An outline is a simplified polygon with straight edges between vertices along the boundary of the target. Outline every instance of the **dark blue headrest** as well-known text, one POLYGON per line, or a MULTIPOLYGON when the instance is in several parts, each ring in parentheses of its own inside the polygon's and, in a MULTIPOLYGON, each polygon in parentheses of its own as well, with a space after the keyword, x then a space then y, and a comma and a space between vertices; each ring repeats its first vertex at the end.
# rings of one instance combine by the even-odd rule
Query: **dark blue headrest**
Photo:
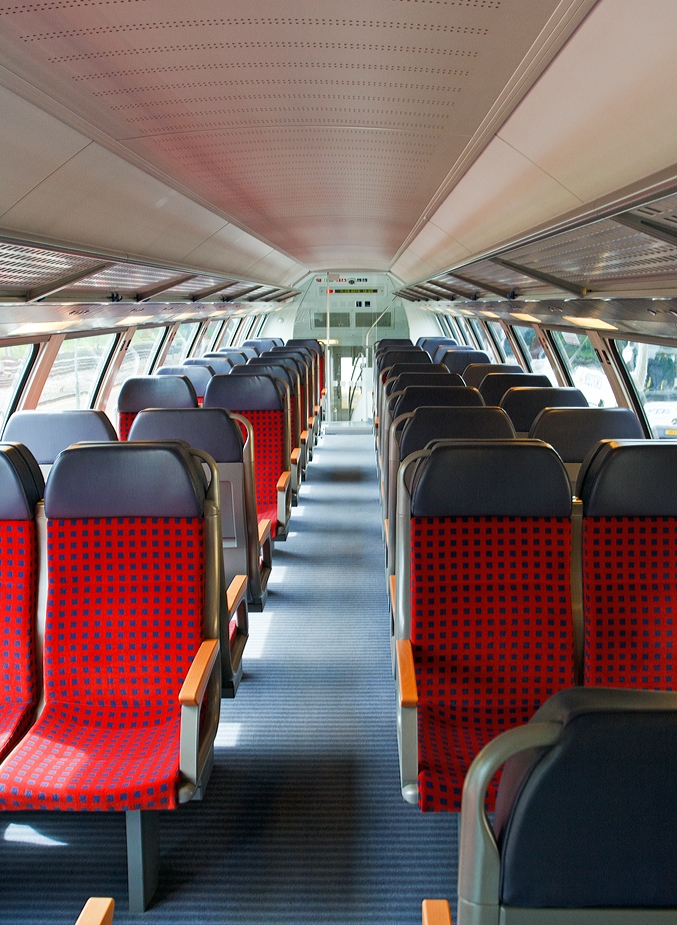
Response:
MULTIPOLYGON (((249 358, 249 354, 257 356, 256 352, 251 348, 247 348, 247 352, 236 350, 223 350, 216 353, 212 353, 206 354, 204 358, 210 362, 214 359, 223 364, 225 360, 232 366, 245 364, 249 358)), ((217 374, 221 372, 214 367, 217 374)))
POLYGON ((432 362, 429 355, 424 351, 419 348, 412 348, 401 350, 390 350, 380 354, 377 360, 377 367, 380 372, 396 364, 418 363, 427 365, 432 362))
POLYGON ((411 486, 411 510, 413 516, 508 516, 567 517, 571 515, 572 499, 569 479, 564 464, 552 448, 539 441, 513 439, 509 440, 455 440, 435 446, 428 457, 420 461, 411 486))
POLYGON ((438 439, 514 439, 515 433, 509 417, 501 409, 494 407, 472 407, 426 406, 415 409, 412 417, 405 421, 400 440, 400 461, 415 451, 424 449, 431 441, 438 439))
POLYGON ((275 354, 297 356, 303 357, 305 361, 312 362, 313 352, 308 348, 301 345, 293 346, 288 345, 284 346, 274 346, 269 352, 275 354))
POLYGON ((8 420, 3 433, 3 441, 20 443, 26 446, 39 464, 47 465, 53 463, 59 453, 71 444, 86 441, 117 441, 117 436, 115 430, 104 412, 93 410, 75 410, 53 411, 28 410, 14 413, 8 420))
POLYGON ((187 517, 202 516, 205 496, 205 479, 201 467, 190 454, 188 448, 180 443, 132 443, 126 442, 76 445, 64 450, 57 458, 49 474, 45 489, 45 514, 50 519, 77 519, 93 517, 187 517))
POLYGON ((641 909, 660 909, 668 917, 677 905, 677 879, 674 874, 677 854, 677 826, 664 824, 666 808, 677 804, 677 694, 670 692, 589 688, 576 688, 557 692, 533 715, 532 722, 558 722, 564 725, 558 742, 548 749, 530 749, 507 760, 501 777, 493 826, 498 838, 501 858, 500 901, 507 906, 545 911, 559 908, 597 910, 602 914, 625 909, 629 921, 645 922, 641 909))
POLYGON ((528 432, 535 419, 544 408, 553 407, 573 407, 588 408, 588 402, 584 395, 579 389, 563 387, 513 387, 506 392, 499 403, 511 419, 516 431, 528 432))
POLYGON ((276 345, 273 340, 269 338, 256 338, 245 341, 243 346, 255 347, 260 353, 270 349, 276 345))
MULTIPOLYGON (((281 363, 270 362, 262 363, 257 363, 256 360, 252 360, 245 366, 234 367, 231 371, 231 375, 268 375, 282 380, 288 384, 292 394, 295 394, 298 379, 298 375, 296 369, 291 369, 281 363)), ((261 360, 263 357, 256 359, 261 360)))
POLYGON ((433 351, 428 351, 432 357, 434 363, 441 363, 446 353, 450 350, 454 352, 460 352, 467 353, 475 350, 475 348, 465 344, 452 345, 445 342, 431 349, 433 351))
POLYGON ((394 347, 398 347, 402 346, 406 347, 410 347, 414 346, 409 338, 383 338, 374 344, 375 353, 381 353, 394 347))
POLYGON ((393 380, 387 380, 386 386, 392 383, 392 388, 386 390, 386 399, 391 410, 395 407, 400 397, 400 393, 409 388, 422 386, 447 388, 458 387, 464 387, 465 383, 458 374, 452 374, 448 372, 440 374, 412 373, 402 373, 393 380))
POLYGON ((179 408, 198 407, 197 396, 194 387, 186 375, 176 376, 161 376, 133 377, 124 381, 118 397, 118 412, 123 413, 134 413, 149 407, 175 407, 179 408))
MULTIPOLYGON (((250 359, 259 355, 258 351, 255 348, 248 346, 243 345, 237 348, 232 348, 238 353, 244 355, 245 362, 250 359)), ((219 352, 230 353, 232 350, 226 349, 219 352)))
MULTIPOLYGON (((425 363, 401 363, 395 364, 388 369, 386 384, 391 382, 404 373, 410 374, 421 373, 431 374, 436 373, 442 373, 450 375, 446 367, 439 364, 425 363)), ((390 390, 386 387, 386 394, 390 394, 390 390)))
POLYGON ((282 346, 284 345, 284 341, 283 338, 279 337, 273 337, 269 338, 274 342, 275 345, 282 346))
POLYGON ((316 339, 291 339, 287 342, 287 346, 291 347, 298 346, 304 346, 306 347, 318 355, 322 356, 322 347, 316 339))
POLYGON ((198 397, 203 396, 208 382, 216 371, 211 366, 199 365, 192 365, 186 366, 182 365, 180 366, 169 366, 159 368, 155 373, 156 376, 184 376, 190 380, 194 387, 198 397))
POLYGON ((483 406, 482 398, 478 390, 460 386, 445 387, 441 386, 410 386, 403 391, 392 412, 393 419, 418 407, 425 406, 483 406))
POLYGON ((44 492, 44 481, 39 466, 26 447, 20 444, 1 443, 0 448, 0 520, 34 520, 36 504, 42 499, 44 492))
POLYGON ((283 356, 269 352, 265 352, 258 357, 250 360, 247 365, 251 367, 273 366, 282 367, 297 375, 305 380, 305 366, 301 361, 289 356, 283 356))
POLYGON ((519 374, 524 371, 517 365, 509 364, 487 363, 471 363, 463 372, 463 377, 467 385, 475 387, 479 387, 486 375, 490 373, 497 373, 501 372, 506 373, 519 374))
POLYGON ((565 462, 581 462, 598 442, 605 439, 642 439, 644 435, 640 422, 634 412, 627 408, 553 408, 547 407, 535 418, 528 436, 540 439, 553 446, 565 462))
POLYGON ((585 459, 579 473, 576 494, 583 500, 584 514, 592 516, 677 516, 677 441, 631 440, 624 441, 606 440, 599 443, 585 459))
POLYGON ((450 337, 422 337, 417 339, 417 346, 420 346, 424 350, 432 354, 437 347, 443 344, 446 344, 450 346, 457 346, 459 342, 455 339, 450 337))
POLYGON ((473 363, 490 363, 490 358, 484 351, 474 350, 463 351, 453 350, 447 350, 444 354, 440 361, 453 373, 458 373, 462 375, 467 366, 473 363))
POLYGON ((488 373, 482 380, 480 390, 486 405, 499 405, 501 399, 508 390, 513 387, 552 387, 552 383, 545 375, 522 373, 488 373))
POLYGON ((207 387, 203 404, 205 408, 212 407, 224 408, 235 411, 252 410, 281 410, 283 406, 283 399, 273 378, 267 375, 260 375, 255 373, 256 367, 250 367, 254 375, 238 375, 214 376, 207 387))
POLYGON ((299 351, 288 350, 285 348, 276 348, 273 350, 264 352, 258 359, 268 358, 283 359, 291 360, 296 363, 300 375, 305 375, 305 370, 310 368, 312 364, 312 355, 309 353, 303 353, 299 351))
POLYGON ((231 419, 227 411, 222 408, 196 409, 150 409, 140 412, 135 418, 128 437, 129 441, 157 441, 180 440, 209 454, 217 462, 242 462, 243 440, 239 424, 231 419))

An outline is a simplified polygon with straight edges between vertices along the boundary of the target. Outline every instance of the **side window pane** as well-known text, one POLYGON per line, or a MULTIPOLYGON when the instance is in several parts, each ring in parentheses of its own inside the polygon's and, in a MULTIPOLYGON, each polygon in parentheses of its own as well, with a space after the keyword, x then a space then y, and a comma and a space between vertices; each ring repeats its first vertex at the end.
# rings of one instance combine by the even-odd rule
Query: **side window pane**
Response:
POLYGON ((487 353, 492 362, 499 361, 494 346, 489 340, 480 322, 476 319, 471 319, 470 324, 475 334, 476 340, 478 341, 480 349, 487 353))
POLYGON ((568 368, 575 386, 581 390, 592 407, 618 407, 611 387, 587 335, 576 332, 567 332, 553 331, 552 336, 561 357, 568 368))
POLYGON ((94 392, 118 335, 113 333, 67 339, 63 343, 58 353, 38 403, 37 407, 51 410, 64 409, 85 409, 90 407, 94 392))
POLYGON ((636 390, 654 437, 660 439, 677 437, 677 389, 675 383, 677 368, 677 348, 638 342, 617 340, 615 343, 620 357, 636 390))
POLYGON ((172 342, 167 356, 164 362, 166 366, 176 365, 180 365, 186 357, 191 346, 200 322, 189 322, 180 325, 172 342))
POLYGON ((522 365, 515 355, 509 340, 503 328, 499 322, 489 320, 488 325, 497 343, 502 354, 502 360, 507 363, 519 365, 522 365))
POLYGON ((221 320, 216 320, 208 323, 208 324, 201 334, 193 352, 194 356, 201 356, 210 350, 212 342, 215 336, 217 331, 221 324, 221 320))
POLYGON ((226 330, 221 342, 221 346, 226 347, 232 345, 234 337, 240 323, 240 319, 235 317, 230 319, 227 324, 226 330))
POLYGON ((115 422, 117 411, 117 401, 121 386, 126 379, 147 374, 166 330, 165 326, 156 328, 138 329, 134 335, 116 375, 112 389, 106 404, 105 411, 111 421, 115 422))
POLYGON ((15 393, 24 375, 36 348, 34 344, 18 344, 0 348, 0 426, 4 426, 7 412, 14 398, 15 393))
POLYGON ((513 329, 516 333, 520 341, 529 360, 532 372, 541 375, 547 376, 554 387, 559 385, 557 378, 538 339, 536 332, 533 328, 515 326, 513 329))

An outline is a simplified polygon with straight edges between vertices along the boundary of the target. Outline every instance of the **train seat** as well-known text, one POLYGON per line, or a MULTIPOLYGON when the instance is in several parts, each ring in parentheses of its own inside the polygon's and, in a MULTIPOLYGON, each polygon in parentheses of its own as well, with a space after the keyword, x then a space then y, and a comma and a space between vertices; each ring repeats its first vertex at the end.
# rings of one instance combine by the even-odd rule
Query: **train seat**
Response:
POLYGON ((222 408, 246 418, 253 427, 253 450, 256 478, 256 494, 259 521, 270 520, 272 537, 282 540, 286 538, 287 529, 291 508, 291 460, 290 417, 287 385, 267 375, 231 375, 225 376, 214 376, 208 385, 203 406, 222 408))
POLYGON ((606 439, 642 439, 644 435, 640 422, 635 413, 627 408, 592 408, 548 407, 540 412, 531 425, 529 436, 550 444, 558 453, 564 462, 573 485, 575 485, 581 465, 586 456, 599 441, 606 439))
POLYGON ((246 341, 241 345, 245 347, 251 347, 256 350, 257 350, 259 355, 275 346, 275 340, 268 338, 254 338, 246 341))
POLYGON ((259 355, 258 351, 254 347, 242 345, 236 348, 220 348, 218 353, 239 353, 243 355, 246 361, 259 355))
POLYGON ((499 404, 510 417, 517 433, 527 436, 535 419, 543 409, 554 407, 569 407, 588 408, 588 401, 579 389, 570 387, 532 387, 527 385, 523 387, 511 387, 502 397, 499 404))
POLYGON ((449 374, 448 369, 440 364, 432 364, 427 358, 424 362, 406 363, 397 363, 387 368, 383 375, 377 375, 374 384, 374 399, 375 431, 378 435, 378 425, 383 412, 383 406, 386 383, 391 382, 391 388, 387 390, 388 395, 392 390, 392 381, 404 373, 422 373, 437 374, 444 373, 449 374))
POLYGON ((234 364, 227 356, 217 355, 210 355, 210 357, 190 358, 184 360, 180 368, 194 366, 207 368, 212 370, 212 374, 228 374, 234 364))
POLYGON ((0 625, 0 664, 2 668, 2 683, 0 687, 0 760, 4 759, 30 726, 38 703, 39 687, 37 674, 35 626, 38 589, 39 560, 36 521, 36 507, 43 497, 44 482, 37 464, 23 445, 0 443, 0 590, 0 606, 2 614, 0 625))
POLYGON ((387 350, 380 354, 376 359, 376 364, 379 375, 382 381, 385 381, 384 372, 392 366, 401 363, 407 364, 414 363, 429 365, 432 361, 429 354, 419 348, 412 347, 410 348, 387 350))
MULTIPOLYGON (((210 360, 214 359, 227 360, 231 366, 244 365, 252 356, 258 356, 258 353, 252 348, 246 348, 246 351, 241 348, 236 349, 225 349, 203 355, 203 359, 210 360)), ((218 372, 217 370, 217 374, 224 374, 218 372)))
MULTIPOLYGON (((440 362, 448 368, 451 373, 455 373, 462 374, 467 367, 472 363, 490 363, 490 358, 484 351, 476 350, 469 350, 465 351, 454 348, 446 350, 437 362, 440 362)), ((436 357, 439 357, 441 350, 436 351, 436 357)))
POLYGON ((319 418, 318 423, 316 440, 319 437, 322 412, 322 392, 324 384, 324 353, 322 347, 316 339, 290 339, 285 346, 292 348, 298 346, 305 347, 313 353, 315 366, 314 375, 314 381, 315 389, 313 397, 314 405, 314 414, 319 418))
POLYGON ((519 374, 524 372, 520 366, 513 364, 489 363, 476 363, 472 362, 462 372, 463 378, 467 385, 478 388, 481 384, 485 376, 490 373, 506 373, 519 374))
MULTIPOLYGON (((572 498, 566 469, 554 450, 541 442, 521 439, 442 442, 408 457, 398 479, 395 622, 398 693, 398 735, 402 796, 425 811, 459 811, 464 776, 473 758, 487 742, 509 727, 524 724, 551 694, 574 683, 574 650, 570 579, 572 498)), ((495 790, 490 788, 489 809, 493 808, 495 790)))
POLYGON ((441 363, 445 355, 448 351, 468 353, 477 349, 465 344, 450 345, 447 343, 441 343, 435 347, 431 354, 432 359, 434 363, 441 363))
POLYGON ((157 811, 173 809, 202 792, 209 776, 220 706, 219 624, 226 593, 220 577, 220 536, 217 477, 208 485, 200 462, 186 445, 113 443, 72 446, 59 455, 47 479, 45 501, 47 555, 54 564, 47 576, 44 645, 44 706, 38 720, 0 766, 0 808, 6 810, 125 811, 127 823, 129 911, 143 912, 156 889, 158 860, 157 811))
POLYGON ((583 504, 582 548, 584 636, 584 684, 592 686, 672 690, 676 688, 674 648, 675 624, 674 603, 677 596, 677 443, 670 440, 604 440, 591 451, 580 469, 576 491, 583 504))
POLYGON ((276 347, 262 355, 261 359, 267 357, 294 361, 297 365, 300 383, 300 399, 301 419, 300 424, 303 461, 303 471, 312 457, 312 449, 318 435, 319 419, 315 419, 315 402, 313 397, 316 389, 315 376, 315 357, 309 348, 303 347, 292 348, 284 347, 276 347))
POLYGON ((432 385, 445 383, 459 385, 465 384, 462 378, 456 374, 449 373, 448 369, 441 364, 422 365, 419 369, 416 364, 409 366, 405 364, 392 367, 383 387, 383 394, 386 399, 392 392, 401 390, 409 385, 422 384, 428 384, 432 385))
POLYGON ((155 376, 184 376, 189 379, 195 389, 198 402, 201 406, 203 399, 207 384, 209 380, 216 372, 214 368, 210 365, 192 365, 166 366, 158 368, 155 372, 155 376))
POLYGON ((133 421, 138 412, 147 408, 183 408, 198 407, 197 395, 191 382, 184 374, 175 376, 149 376, 128 378, 123 383, 118 396, 118 434, 121 441, 126 440, 133 421))
POLYGON ((478 755, 467 775, 463 794, 458 883, 458 925, 477 925, 484 922, 580 925, 591 923, 656 925, 674 920, 677 914, 676 829, 666 823, 666 809, 677 802, 677 693, 576 688, 559 692, 544 703, 527 725, 501 734, 478 755), (485 798, 488 783, 503 764, 493 823, 485 817, 485 798))
POLYGON ((552 387, 552 383, 547 376, 529 373, 513 373, 493 372, 487 374, 483 379, 480 385, 479 390, 483 397, 485 404, 498 406, 502 397, 512 387, 552 387))
POLYGON ((458 341, 451 337, 422 337, 417 340, 417 346, 420 346, 424 350, 432 355, 437 348, 438 347, 444 344, 449 347, 454 346, 458 346, 458 341))
POLYGON ((40 466, 43 476, 46 477, 58 454, 72 444, 80 442, 94 442, 117 441, 117 435, 113 426, 104 412, 89 409, 53 411, 29 410, 14 412, 7 421, 3 434, 3 441, 24 444, 40 466))

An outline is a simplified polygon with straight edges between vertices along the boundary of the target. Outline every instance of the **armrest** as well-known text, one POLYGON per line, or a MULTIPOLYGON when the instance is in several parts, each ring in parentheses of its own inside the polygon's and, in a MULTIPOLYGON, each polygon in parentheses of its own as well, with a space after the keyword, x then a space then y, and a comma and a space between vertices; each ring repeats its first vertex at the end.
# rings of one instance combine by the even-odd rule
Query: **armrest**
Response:
POLYGON ((388 549, 389 543, 389 530, 388 526, 389 522, 388 518, 384 518, 384 532, 386 549, 388 549))
POLYGON ((285 492, 289 484, 291 477, 291 473, 292 472, 288 471, 283 472, 278 480, 276 488, 278 492, 285 492))
POLYGON ((111 898, 90 897, 83 908, 75 924, 76 925, 112 925, 115 901, 111 898))
POLYGON ((425 899, 422 904, 422 925, 452 925, 452 918, 449 904, 447 900, 431 900, 425 899))
POLYGON ((403 708, 418 707, 418 697, 413 654, 410 640, 398 639, 396 643, 397 663, 400 704, 403 708))
POLYGON ((268 519, 262 519, 258 524, 258 540, 260 547, 270 538, 271 528, 271 521, 268 519))
POLYGON ((390 596, 390 600, 392 612, 394 613, 396 608, 396 574, 389 575, 390 596))
POLYGON ((248 579, 246 575, 236 575, 232 580, 226 592, 228 616, 231 619, 246 596, 247 584, 248 579))
POLYGON ((297 465, 300 459, 300 455, 301 451, 299 447, 297 447, 292 450, 291 455, 291 462, 293 465, 297 465))
POLYGON ((196 707, 200 705, 204 695, 211 671, 219 652, 219 639, 214 639, 203 640, 191 664, 179 694, 179 702, 183 705, 196 707))
POLYGON ((302 444, 307 443, 309 435, 309 431, 307 430, 303 430, 300 435, 300 440, 302 444))
POLYGON ((308 423, 307 425, 309 430, 312 430, 314 426, 315 419, 313 415, 308 416, 308 423))

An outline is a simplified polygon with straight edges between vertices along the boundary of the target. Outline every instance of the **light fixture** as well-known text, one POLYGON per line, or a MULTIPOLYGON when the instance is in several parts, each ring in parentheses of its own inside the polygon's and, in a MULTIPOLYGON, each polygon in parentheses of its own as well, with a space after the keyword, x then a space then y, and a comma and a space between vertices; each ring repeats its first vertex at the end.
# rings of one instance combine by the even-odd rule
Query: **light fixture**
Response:
POLYGON ((491 318, 498 319, 500 318, 500 315, 492 311, 484 310, 480 311, 480 313, 484 316, 491 318))
POLYGON ((590 317, 563 316, 564 320, 569 322, 577 326, 597 330, 619 330, 616 326, 602 320, 596 318, 590 317))
POLYGON ((540 323, 540 319, 530 314, 526 313, 522 313, 512 312, 511 316, 519 320, 527 322, 536 323, 540 323))

